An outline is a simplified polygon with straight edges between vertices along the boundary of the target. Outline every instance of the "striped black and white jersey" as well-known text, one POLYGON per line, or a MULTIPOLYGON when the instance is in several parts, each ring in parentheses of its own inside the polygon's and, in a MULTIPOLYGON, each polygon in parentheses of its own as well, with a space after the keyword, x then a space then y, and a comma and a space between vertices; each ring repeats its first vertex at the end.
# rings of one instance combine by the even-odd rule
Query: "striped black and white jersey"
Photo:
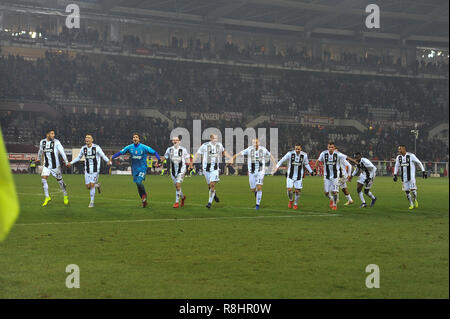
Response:
POLYGON ((254 146, 251 146, 238 153, 244 156, 247 156, 248 172, 253 174, 255 173, 264 172, 266 163, 270 158, 271 154, 265 147, 259 146, 257 150, 254 146))
POLYGON ((341 153, 336 151, 331 154, 330 154, 328 150, 326 150, 321 153, 318 159, 319 161, 323 162, 324 166, 324 179, 332 179, 339 178, 339 172, 341 168, 345 169, 343 162, 345 159, 346 161, 347 156, 341 153))
POLYGON ((190 159, 190 155, 186 149, 186 148, 180 146, 176 147, 174 146, 170 146, 172 147, 167 148, 166 153, 165 151, 164 157, 170 161, 170 167, 172 176, 176 177, 177 175, 181 173, 185 173, 186 169, 186 163, 189 163, 190 159))
POLYGON ((372 179, 375 177, 376 173, 376 168, 371 161, 366 158, 362 157, 359 164, 357 166, 352 175, 355 176, 359 173, 359 174, 364 176, 367 179, 372 179))
POLYGON ((394 175, 397 175, 400 169, 400 176, 403 182, 408 182, 412 179, 415 180, 416 169, 416 165, 418 165, 422 172, 425 171, 423 164, 420 161, 413 153, 407 152, 406 151, 406 155, 397 155, 394 171, 394 175))
POLYGON ((284 162, 288 161, 288 166, 287 177, 294 180, 301 180, 305 172, 304 169, 306 168, 312 174, 312 170, 309 164, 307 153, 302 151, 298 154, 294 149, 285 154, 281 160, 277 164, 276 168, 279 168, 284 162))
POLYGON ((85 161, 85 173, 89 174, 96 173, 100 173, 101 160, 102 158, 105 162, 109 162, 108 157, 104 153, 100 146, 97 145, 93 143, 91 147, 84 145, 81 149, 79 154, 76 158, 71 161, 71 165, 81 160, 84 155, 85 161))
POLYGON ((51 140, 44 139, 40 141, 38 156, 39 160, 44 155, 44 161, 43 165, 50 169, 55 169, 60 167, 59 155, 61 155, 65 163, 69 162, 68 161, 63 147, 59 140, 55 139, 51 140))
POLYGON ((197 153, 202 155, 202 167, 204 172, 210 172, 219 169, 219 165, 224 149, 223 145, 220 143, 205 142, 198 150, 197 153))

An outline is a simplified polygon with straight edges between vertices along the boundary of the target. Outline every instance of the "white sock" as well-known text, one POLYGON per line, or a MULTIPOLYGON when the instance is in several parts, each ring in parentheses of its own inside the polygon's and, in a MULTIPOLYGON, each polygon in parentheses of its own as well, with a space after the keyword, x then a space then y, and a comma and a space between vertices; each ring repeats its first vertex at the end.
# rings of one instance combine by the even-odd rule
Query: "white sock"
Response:
POLYGON ((374 198, 375 200, 375 196, 369 191, 367 195, 373 200, 374 198))
POLYGON ((287 193, 289 200, 289 201, 293 201, 293 192, 288 190, 287 193))
POLYGON ((179 203, 180 195, 180 191, 178 190, 176 190, 176 203, 179 203))
POLYGON ((262 190, 260 190, 256 192, 256 205, 259 205, 261 201, 262 197, 262 190))
POLYGON ((407 193, 407 198, 411 206, 413 205, 413 200, 412 202, 411 194, 409 193, 407 193))
POLYGON ((42 183, 44 191, 45 196, 48 197, 49 197, 48 186, 47 180, 46 179, 42 179, 42 183))
POLYGON ((300 193, 297 193, 296 191, 295 196, 294 205, 297 205, 298 204, 299 196, 300 198, 300 193))
POLYGON ((97 188, 101 186, 97 183, 94 185, 96 189, 97 188))
POLYGON ((66 185, 64 183, 63 179, 59 179, 61 180, 58 180, 58 182, 62 191, 63 191, 64 196, 67 196, 66 185))
POLYGON ((93 204, 94 201, 95 195, 95 187, 91 187, 93 188, 90 188, 90 200, 93 204))
POLYGON ((346 197, 348 201, 352 201, 352 198, 350 194, 349 194, 347 195, 346 196, 346 197))
POLYGON ((209 193, 209 199, 208 203, 211 204, 213 200, 215 195, 215 191, 212 191, 210 188, 209 193))
POLYGON ((412 190, 411 192, 413 196, 413 200, 417 200, 417 191, 416 190, 412 190))
POLYGON ((358 193, 359 197, 360 198, 362 203, 366 203, 364 197, 363 192, 360 192, 358 193))
POLYGON ((334 199, 332 193, 330 193, 332 192, 328 193, 328 197, 331 201, 332 200, 334 199))

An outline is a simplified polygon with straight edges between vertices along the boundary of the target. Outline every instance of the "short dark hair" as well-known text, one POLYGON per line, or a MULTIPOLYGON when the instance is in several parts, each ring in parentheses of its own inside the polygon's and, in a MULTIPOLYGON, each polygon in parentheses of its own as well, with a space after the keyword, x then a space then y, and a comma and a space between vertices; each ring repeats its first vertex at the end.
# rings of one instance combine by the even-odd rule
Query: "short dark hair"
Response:
POLYGON ((141 138, 139 133, 135 132, 134 132, 132 136, 133 138, 135 135, 139 137, 139 140, 141 138))
POLYGON ((354 157, 362 157, 362 154, 360 152, 356 152, 354 155, 354 157))
POLYGON ((297 143, 296 142, 295 147, 299 146, 302 147, 301 143, 297 143))
POLYGON ((334 141, 330 141, 329 140, 328 145, 335 145, 334 141))
POLYGON ((406 145, 402 144, 400 144, 399 147, 402 147, 406 149, 406 145))
POLYGON ((53 131, 54 132, 56 131, 53 129, 47 129, 46 132, 46 134, 48 134, 53 131))

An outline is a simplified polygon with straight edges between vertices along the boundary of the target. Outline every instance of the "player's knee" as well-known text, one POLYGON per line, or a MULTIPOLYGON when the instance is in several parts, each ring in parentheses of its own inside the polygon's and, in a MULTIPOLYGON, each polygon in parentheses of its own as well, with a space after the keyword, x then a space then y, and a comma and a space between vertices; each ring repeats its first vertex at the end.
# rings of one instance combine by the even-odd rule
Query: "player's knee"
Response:
POLYGON ((302 191, 299 189, 295 189, 295 193, 298 194, 302 191))
POLYGON ((364 192, 366 194, 370 193, 369 192, 369 189, 365 189, 364 192))

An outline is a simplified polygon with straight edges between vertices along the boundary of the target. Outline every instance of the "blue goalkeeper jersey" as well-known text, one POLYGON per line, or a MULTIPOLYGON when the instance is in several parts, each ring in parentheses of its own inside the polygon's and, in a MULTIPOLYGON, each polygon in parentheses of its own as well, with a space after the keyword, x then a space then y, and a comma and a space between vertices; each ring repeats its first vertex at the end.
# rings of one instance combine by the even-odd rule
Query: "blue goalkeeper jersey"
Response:
POLYGON ((129 145, 122 149, 119 153, 122 155, 129 153, 131 156, 131 160, 132 166, 131 164, 133 174, 136 172, 146 172, 147 168, 147 154, 154 155, 159 159, 160 159, 158 154, 155 150, 148 146, 140 143, 136 145, 134 143, 129 145))

